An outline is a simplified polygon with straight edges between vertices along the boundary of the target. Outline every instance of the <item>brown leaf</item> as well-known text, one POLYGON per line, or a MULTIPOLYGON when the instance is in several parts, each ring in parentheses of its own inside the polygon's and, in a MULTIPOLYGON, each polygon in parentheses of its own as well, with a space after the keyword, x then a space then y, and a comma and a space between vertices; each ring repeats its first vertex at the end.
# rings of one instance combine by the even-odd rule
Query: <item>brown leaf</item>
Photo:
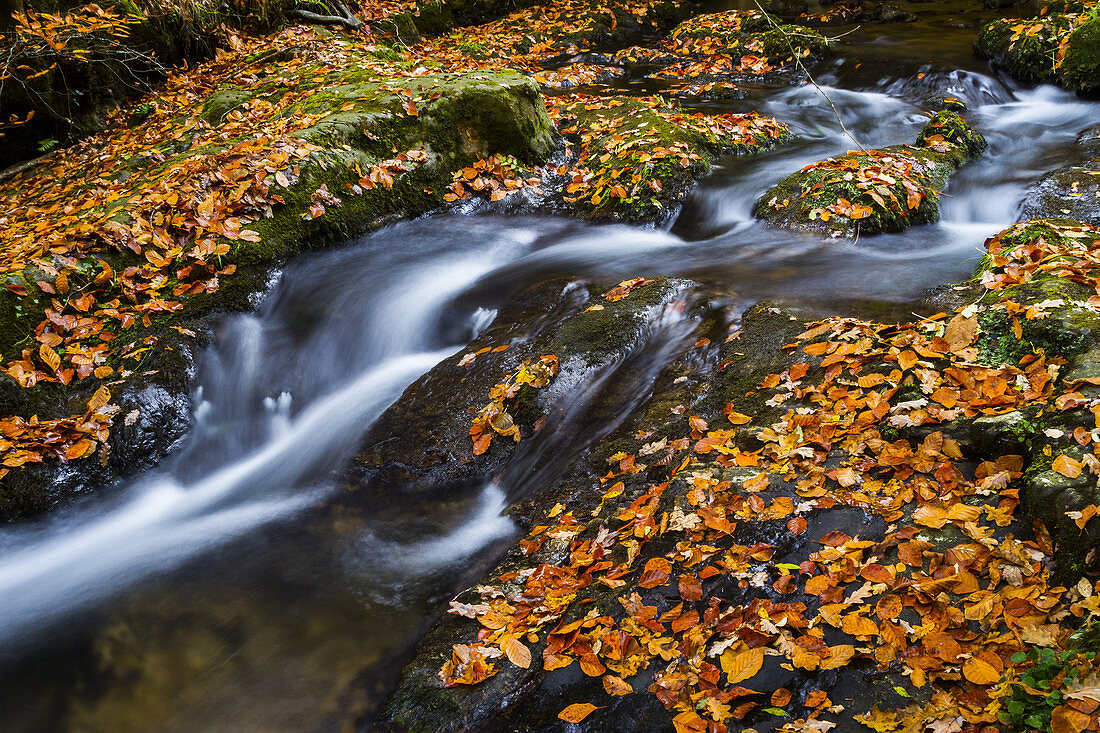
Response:
POLYGON ((977 337, 978 320, 976 315, 966 318, 960 314, 955 316, 946 326, 943 338, 948 344, 951 353, 957 353, 974 342, 977 337))
POLYGON ((683 600, 691 602, 699 601, 702 596, 702 589, 700 580, 693 575, 685 575, 680 575, 678 584, 680 596, 683 600))

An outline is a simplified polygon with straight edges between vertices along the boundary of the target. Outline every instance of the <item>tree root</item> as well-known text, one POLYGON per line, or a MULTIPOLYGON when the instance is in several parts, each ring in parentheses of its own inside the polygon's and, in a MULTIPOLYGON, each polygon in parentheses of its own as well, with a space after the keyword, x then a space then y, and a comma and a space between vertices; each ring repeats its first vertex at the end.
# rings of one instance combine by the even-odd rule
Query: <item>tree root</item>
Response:
POLYGON ((324 15, 301 9, 293 10, 288 14, 311 23, 327 25, 339 25, 352 30, 359 30, 363 25, 362 21, 355 17, 341 0, 329 0, 339 15, 324 15))

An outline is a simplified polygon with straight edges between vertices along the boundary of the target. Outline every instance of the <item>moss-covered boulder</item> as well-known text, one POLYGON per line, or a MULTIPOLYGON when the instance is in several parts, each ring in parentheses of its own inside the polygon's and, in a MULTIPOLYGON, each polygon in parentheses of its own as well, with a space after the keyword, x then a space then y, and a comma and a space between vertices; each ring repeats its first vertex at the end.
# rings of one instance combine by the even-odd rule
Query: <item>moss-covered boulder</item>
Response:
POLYGON ((976 52, 1002 67, 1011 75, 1019 80, 1057 84, 1082 93, 1095 94, 1100 88, 1100 18, 1095 5, 1090 9, 1072 13, 1054 13, 1030 19, 1006 19, 993 21, 981 29, 974 43, 976 52))
POLYGON ((709 172, 716 157, 723 154, 747 154, 771 148, 790 138, 786 127, 774 119, 752 114, 694 114, 658 98, 600 97, 577 95, 557 100, 550 110, 562 134, 572 143, 576 159, 572 176, 563 182, 565 200, 593 219, 652 223, 670 218, 698 179, 709 172))
POLYGON ((916 145, 895 145, 879 150, 862 150, 810 165, 782 180, 759 199, 754 208, 754 215, 775 226, 848 237, 898 231, 912 225, 936 222, 939 217, 939 194, 946 187, 951 176, 960 166, 986 149, 986 141, 954 112, 945 110, 936 113, 920 133, 916 145))
MULTIPOLYGON (((4 359, 0 408, 8 433, 25 436, 7 447, 0 475, 0 518, 36 513, 65 497, 104 486, 161 458, 187 429, 193 348, 204 341, 210 314, 248 308, 250 295, 263 288, 270 269, 286 256, 443 205, 456 172, 474 164, 488 176, 544 161, 558 141, 535 82, 512 71, 422 75, 413 80, 380 74, 370 47, 349 49, 348 67, 336 68, 300 51, 266 49, 241 61, 230 55, 219 63, 250 71, 218 86, 180 85, 169 107, 158 107, 141 122, 57 155, 50 168, 33 168, 6 182, 0 194, 8 202, 3 252, 6 287, 0 290, 0 352, 4 359), (50 215, 60 217, 76 201, 84 214, 49 228, 48 242, 37 234, 50 215), (66 263, 30 262, 47 250, 75 253, 66 263), (42 425, 29 432, 12 427, 34 415, 42 425), (18 203, 31 190, 39 208, 31 210, 18 203), (60 303, 57 293, 81 293, 80 301, 60 303), (171 236, 185 246, 163 247, 171 236), (94 396, 105 390, 109 405, 94 396)), ((331 54, 340 47, 331 40, 322 46, 331 54)))

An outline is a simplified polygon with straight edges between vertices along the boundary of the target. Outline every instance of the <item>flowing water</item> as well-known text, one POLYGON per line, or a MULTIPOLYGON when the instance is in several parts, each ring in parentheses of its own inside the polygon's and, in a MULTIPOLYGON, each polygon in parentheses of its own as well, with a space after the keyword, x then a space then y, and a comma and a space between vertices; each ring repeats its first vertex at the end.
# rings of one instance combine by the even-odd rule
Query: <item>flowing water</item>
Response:
MULTIPOLYGON (((7 731, 327 730, 365 714, 394 680, 402 659, 448 598, 489 565, 513 535, 506 504, 553 479, 585 446, 618 425, 613 417, 577 430, 594 398, 612 394, 625 414, 645 396, 661 367, 683 349, 691 324, 681 312, 656 311, 648 332, 623 359, 574 386, 538 437, 525 444, 504 474, 468 496, 456 498, 431 517, 403 515, 400 496, 384 517, 318 526, 313 508, 337 491, 328 477, 350 458, 369 425, 415 379, 486 326, 511 292, 554 277, 677 275, 724 284, 745 306, 765 298, 798 301, 838 313, 854 303, 886 304, 905 314, 929 288, 967 278, 986 238, 1015 221, 1026 189, 1040 174, 1076 160, 1073 140, 1100 119, 1100 105, 1049 87, 1023 88, 999 78, 966 50, 975 30, 945 12, 919 23, 861 27, 845 38, 841 59, 817 76, 821 87, 753 88, 747 98, 708 107, 736 111, 755 109, 789 123, 799 142, 756 157, 724 159, 667 230, 614 226, 595 227, 558 219, 451 214, 398 224, 333 251, 303 256, 283 269, 254 313, 227 317, 200 362, 191 435, 175 456, 105 499, 87 501, 48 517, 0 529, 0 729, 7 731), (912 141, 923 124, 929 98, 955 96, 968 103, 970 121, 989 139, 990 152, 954 177, 938 224, 852 243, 770 230, 750 218, 752 203, 784 174, 847 149, 912 141), (416 532, 397 532, 394 525, 415 519, 416 532)), ((618 87, 656 90, 649 80, 627 77, 618 87)))

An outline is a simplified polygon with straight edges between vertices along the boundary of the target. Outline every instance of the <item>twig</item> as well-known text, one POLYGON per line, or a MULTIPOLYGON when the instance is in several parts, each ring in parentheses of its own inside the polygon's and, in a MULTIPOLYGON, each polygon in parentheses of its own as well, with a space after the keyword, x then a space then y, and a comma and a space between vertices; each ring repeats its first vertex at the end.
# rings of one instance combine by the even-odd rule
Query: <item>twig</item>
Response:
POLYGON ((786 42, 791 53, 792 58, 818 92, 822 94, 829 104, 837 121, 843 132, 865 153, 869 152, 848 129, 844 123, 834 102, 819 85, 802 62, 794 48, 789 36, 760 5, 759 0, 754 0, 754 3, 770 25, 781 34, 786 42))

